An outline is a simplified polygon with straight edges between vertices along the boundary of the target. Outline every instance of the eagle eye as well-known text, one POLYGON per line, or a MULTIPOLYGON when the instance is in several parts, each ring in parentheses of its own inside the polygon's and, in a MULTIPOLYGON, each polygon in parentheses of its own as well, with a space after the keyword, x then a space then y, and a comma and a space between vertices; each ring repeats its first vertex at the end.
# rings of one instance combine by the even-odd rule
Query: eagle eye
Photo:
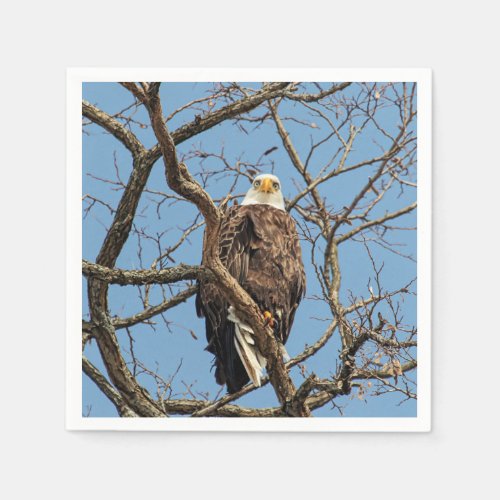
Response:
POLYGON ((255 188, 258 188, 260 186, 261 182, 262 181, 256 180, 253 185, 254 185, 255 188))
POLYGON ((279 187, 279 183, 275 182, 274 184, 273 182, 273 187, 275 190, 279 190, 280 186, 279 187))

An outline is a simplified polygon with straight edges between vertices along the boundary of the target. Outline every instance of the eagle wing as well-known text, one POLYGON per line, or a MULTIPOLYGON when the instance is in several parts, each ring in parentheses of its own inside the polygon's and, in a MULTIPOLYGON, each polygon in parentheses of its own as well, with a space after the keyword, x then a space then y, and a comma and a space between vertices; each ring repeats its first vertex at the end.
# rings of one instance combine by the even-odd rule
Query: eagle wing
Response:
MULTIPOLYGON (((226 383, 230 392, 234 392, 248 381, 248 377, 240 359, 234 343, 235 333, 235 323, 227 318, 229 305, 219 291, 216 285, 210 281, 200 280, 199 285, 199 291, 196 297, 196 306, 198 317, 206 317, 206 336, 208 344, 206 349, 216 356, 216 381, 221 385, 226 383)), ((228 209, 222 224, 219 241, 219 255, 222 263, 239 283, 243 284, 247 275, 250 256, 251 242, 253 233, 250 221, 240 206, 235 206, 228 209)))

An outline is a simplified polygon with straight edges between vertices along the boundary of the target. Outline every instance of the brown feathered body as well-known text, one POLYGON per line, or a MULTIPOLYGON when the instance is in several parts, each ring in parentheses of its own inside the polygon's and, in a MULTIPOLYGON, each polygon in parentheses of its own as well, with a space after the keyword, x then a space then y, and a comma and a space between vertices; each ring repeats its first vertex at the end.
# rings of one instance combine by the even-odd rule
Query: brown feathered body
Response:
MULTIPOLYGON (((297 308, 305 292, 305 274, 302 261, 300 244, 294 220, 288 213, 272 206, 263 204, 234 206, 227 210, 221 229, 220 240, 220 258, 230 273, 249 294, 263 312, 268 310, 276 321, 275 334, 278 340, 284 344, 288 339, 297 308)), ((208 343, 207 350, 215 355, 216 381, 221 385, 226 384, 229 392, 236 392, 249 381, 249 376, 243 365, 235 345, 235 323, 228 319, 228 309, 231 304, 226 301, 215 284, 208 281, 201 281, 196 299, 196 305, 198 316, 206 318, 206 335, 208 343)))

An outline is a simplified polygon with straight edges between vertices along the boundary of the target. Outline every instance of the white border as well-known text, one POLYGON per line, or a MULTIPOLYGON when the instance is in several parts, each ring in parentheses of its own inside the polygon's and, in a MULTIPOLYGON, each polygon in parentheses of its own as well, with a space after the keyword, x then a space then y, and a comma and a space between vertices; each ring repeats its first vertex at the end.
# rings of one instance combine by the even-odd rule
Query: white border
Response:
POLYGON ((67 70, 67 155, 66 284, 67 288, 66 339, 66 429, 71 430, 197 431, 318 431, 367 432, 379 431, 400 432, 427 432, 431 430, 431 220, 432 98, 432 78, 430 69, 318 68, 314 69, 298 68, 277 69, 251 68, 172 68, 168 69, 150 68, 72 68, 67 70), (81 323, 81 268, 82 246, 81 207, 81 161, 82 155, 81 120, 82 82, 130 81, 378 81, 405 81, 418 83, 418 214, 418 284, 417 317, 419 332, 417 381, 419 396, 416 418, 359 418, 325 417, 309 419, 277 418, 185 418, 165 419, 143 418, 82 418, 81 323))

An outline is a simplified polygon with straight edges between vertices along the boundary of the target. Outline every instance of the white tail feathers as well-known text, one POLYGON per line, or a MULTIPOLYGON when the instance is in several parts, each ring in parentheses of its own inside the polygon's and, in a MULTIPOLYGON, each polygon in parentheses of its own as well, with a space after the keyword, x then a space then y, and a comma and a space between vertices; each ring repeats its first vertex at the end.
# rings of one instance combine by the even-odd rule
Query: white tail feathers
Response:
POLYGON ((228 319, 235 324, 235 336, 234 340, 236 349, 246 371, 256 388, 261 386, 261 380, 263 376, 263 371, 266 366, 266 360, 259 351, 256 345, 253 330, 246 324, 241 321, 237 316, 234 307, 230 306, 228 310, 228 319))

